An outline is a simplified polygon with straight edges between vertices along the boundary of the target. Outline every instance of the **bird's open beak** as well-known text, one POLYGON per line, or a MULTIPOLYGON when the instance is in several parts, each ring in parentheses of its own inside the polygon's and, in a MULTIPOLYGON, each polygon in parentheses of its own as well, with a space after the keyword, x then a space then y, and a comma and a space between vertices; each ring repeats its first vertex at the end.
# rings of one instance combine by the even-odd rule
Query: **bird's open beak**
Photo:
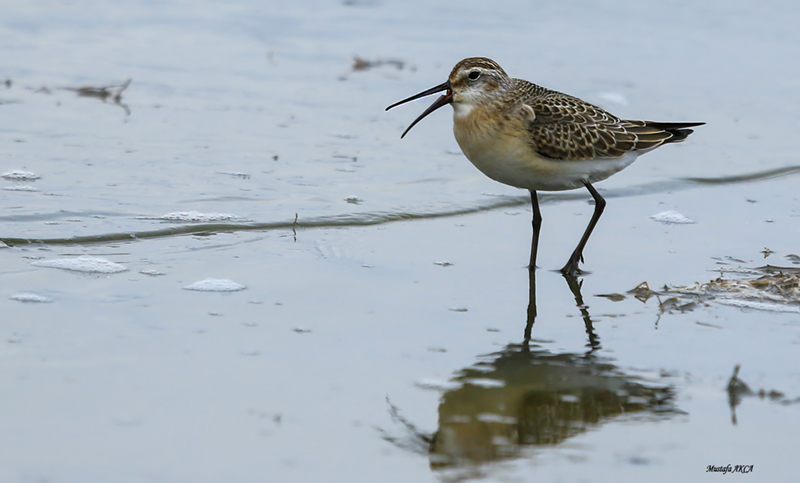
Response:
POLYGON ((443 106, 452 102, 453 94, 449 80, 444 83, 393 104, 386 108, 387 111, 392 108, 410 101, 414 100, 436 93, 443 91, 447 91, 441 96, 415 120, 411 124, 403 133, 400 138, 403 138, 409 130, 421 120, 429 114, 443 106))

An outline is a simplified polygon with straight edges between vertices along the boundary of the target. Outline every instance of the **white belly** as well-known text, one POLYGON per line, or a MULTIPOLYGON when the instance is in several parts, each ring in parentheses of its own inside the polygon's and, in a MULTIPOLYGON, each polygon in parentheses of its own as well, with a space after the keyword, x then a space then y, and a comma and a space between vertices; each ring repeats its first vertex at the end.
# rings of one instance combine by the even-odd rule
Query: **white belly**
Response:
POLYGON ((454 122, 454 132, 457 142, 468 159, 483 173, 494 180, 512 186, 529 190, 556 191, 573 189, 583 187, 585 182, 593 183, 607 178, 628 166, 638 157, 639 153, 630 152, 618 158, 602 158, 590 160, 572 161, 556 160, 539 157, 524 140, 495 131, 490 133, 485 131, 479 132, 473 129, 459 129, 460 122, 454 122))

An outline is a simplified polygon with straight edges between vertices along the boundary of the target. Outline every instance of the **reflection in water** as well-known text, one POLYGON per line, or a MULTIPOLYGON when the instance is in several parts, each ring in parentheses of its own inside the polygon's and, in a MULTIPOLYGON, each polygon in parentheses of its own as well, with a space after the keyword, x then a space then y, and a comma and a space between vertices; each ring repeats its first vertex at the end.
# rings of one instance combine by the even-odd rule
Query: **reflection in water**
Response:
MULTIPOLYGON (((580 311, 588 338, 587 346, 591 353, 601 348, 599 338, 594 331, 592 320, 588 311, 588 307, 584 302, 581 291, 583 280, 578 281, 577 277, 570 275, 562 274, 566 281, 570 290, 575 298, 576 304, 580 311)), ((536 270, 529 270, 529 303, 527 311, 527 322, 524 334, 524 340, 526 345, 530 341, 532 329, 537 315, 536 300, 536 270)))
POLYGON ((737 425, 737 419, 735 409, 741 402, 743 396, 748 396, 753 394, 753 392, 745 382, 740 380, 738 376, 740 369, 740 365, 737 364, 734 369, 733 375, 729 381, 727 388, 730 408, 731 412, 731 421, 733 425, 737 425))
POLYGON ((733 425, 737 425, 736 407, 740 405, 744 397, 758 396, 762 400, 767 400, 784 405, 796 404, 800 404, 800 397, 793 399, 789 399, 781 392, 773 389, 768 391, 763 388, 756 392, 750 389, 748 385, 738 377, 741 366, 737 364, 727 385, 728 399, 731 412, 731 421, 733 425))
POLYGON ((518 456, 523 446, 552 446, 621 415, 639 413, 670 414, 676 411, 672 403, 675 394, 672 388, 653 386, 623 373, 607 359, 602 359, 590 354, 555 354, 543 349, 535 349, 521 345, 509 345, 504 350, 487 356, 487 360, 461 371, 454 379, 461 387, 445 392, 439 407, 439 428, 433 437, 430 449, 432 467, 441 468, 468 463, 474 464, 518 456))
POLYGON ((552 446, 623 414, 645 413, 664 414, 675 413, 673 387, 655 386, 625 374, 608 359, 595 355, 600 343, 581 293, 581 282, 570 276, 564 277, 581 313, 588 339, 586 352, 582 354, 553 353, 529 342, 537 314, 535 270, 529 270, 530 296, 524 343, 507 345, 502 351, 485 356, 483 361, 459 372, 452 380, 460 386, 444 393, 439 409, 439 428, 433 437, 430 449, 432 467, 441 468, 468 463, 474 464, 518 456, 524 446, 552 446))
POLYGON ((433 435, 425 434, 399 415, 397 408, 392 407, 393 418, 403 424, 410 437, 399 439, 384 434, 385 439, 407 449, 427 448, 431 467, 438 470, 452 469, 467 471, 456 480, 480 476, 482 464, 521 456, 525 448, 552 446, 625 415, 634 415, 638 417, 663 418, 679 413, 674 404, 675 392, 672 386, 660 385, 626 374, 609 359, 595 354, 600 347, 599 337, 594 332, 590 315, 580 292, 581 284, 573 277, 565 277, 584 320, 588 339, 586 353, 553 353, 530 341, 536 316, 535 271, 530 269, 530 297, 524 342, 520 344, 510 344, 500 351, 481 357, 481 361, 458 372, 452 380, 455 387, 444 392, 439 407, 439 428, 433 435))

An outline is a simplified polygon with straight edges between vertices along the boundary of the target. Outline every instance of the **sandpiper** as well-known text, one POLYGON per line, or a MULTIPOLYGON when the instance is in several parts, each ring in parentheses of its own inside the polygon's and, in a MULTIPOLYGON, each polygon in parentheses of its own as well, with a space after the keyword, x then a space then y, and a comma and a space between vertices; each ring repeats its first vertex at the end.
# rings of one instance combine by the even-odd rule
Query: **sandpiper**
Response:
POLYGON ((572 277, 581 273, 578 262, 583 262, 582 252, 607 203, 591 184, 606 179, 629 165, 640 155, 668 143, 681 142, 693 132, 690 128, 704 124, 700 122, 657 122, 621 119, 598 107, 573 96, 550 90, 521 79, 510 78, 496 62, 488 58, 474 57, 465 59, 456 64, 446 82, 391 105, 386 110, 407 102, 439 92, 446 91, 404 131, 401 138, 425 116, 450 103, 454 110, 454 132, 457 142, 468 159, 488 177, 505 184, 530 191, 533 214, 533 233, 529 269, 535 270, 538 241, 542 219, 538 204, 537 191, 558 191, 586 187, 595 201, 593 215, 581 239, 561 272, 572 277))

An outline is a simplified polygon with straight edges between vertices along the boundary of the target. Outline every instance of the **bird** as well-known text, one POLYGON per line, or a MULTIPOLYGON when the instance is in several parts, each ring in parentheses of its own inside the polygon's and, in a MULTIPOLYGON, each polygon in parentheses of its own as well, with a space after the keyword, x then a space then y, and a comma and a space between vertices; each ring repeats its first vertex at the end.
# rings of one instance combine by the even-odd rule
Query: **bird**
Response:
POLYGON ((694 131, 690 128, 706 124, 702 122, 659 122, 622 119, 597 106, 570 95, 545 88, 525 80, 509 77, 498 63, 487 57, 469 57, 455 64, 446 82, 390 105, 385 111, 417 99, 444 91, 402 134, 402 139, 420 120, 449 103, 453 109, 453 129, 456 141, 467 159, 488 177, 501 183, 529 191, 533 214, 533 232, 529 268, 535 271, 539 237, 542 221, 537 192, 570 190, 586 187, 595 202, 593 215, 578 244, 561 271, 565 276, 576 276, 584 273, 578 263, 584 263, 583 250, 606 205, 605 201, 592 184, 603 180, 627 167, 641 155, 664 145, 683 141, 694 131))

